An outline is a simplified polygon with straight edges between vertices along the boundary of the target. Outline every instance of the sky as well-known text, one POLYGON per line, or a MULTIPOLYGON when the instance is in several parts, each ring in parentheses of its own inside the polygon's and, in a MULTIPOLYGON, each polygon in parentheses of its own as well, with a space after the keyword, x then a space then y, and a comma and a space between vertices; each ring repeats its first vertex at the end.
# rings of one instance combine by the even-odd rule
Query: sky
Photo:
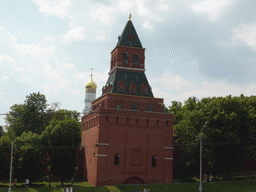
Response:
MULTIPOLYGON (((121 34, 131 13, 131 19, 145 51, 145 61, 146 75, 155 97, 164 99, 165 106, 170 106, 172 101, 184 101, 194 96, 200 99, 205 97, 236 96, 243 94, 247 96, 255 95, 256 89, 256 0, 238 0, 73 0, 0 0, 0 114, 8 113, 11 105, 24 103, 25 97, 30 94, 39 92, 45 95, 49 104, 56 102, 61 103, 60 108, 82 112, 84 107, 85 85, 90 79, 90 68, 94 69, 93 79, 97 84, 97 97, 102 95, 102 87, 106 83, 110 66, 111 51, 115 48, 118 38, 121 34)), ((0 125, 5 125, 4 115, 0 115, 0 125)))

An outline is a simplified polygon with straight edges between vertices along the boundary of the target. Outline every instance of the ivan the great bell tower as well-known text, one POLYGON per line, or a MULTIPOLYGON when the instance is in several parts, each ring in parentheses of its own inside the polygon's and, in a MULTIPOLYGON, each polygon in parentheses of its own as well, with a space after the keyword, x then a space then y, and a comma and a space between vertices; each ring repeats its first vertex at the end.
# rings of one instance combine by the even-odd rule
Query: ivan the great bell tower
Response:
POLYGON ((82 145, 85 149, 85 157, 86 163, 85 172, 89 182, 94 186, 107 185, 162 183, 171 183, 173 178, 173 115, 162 112, 163 99, 154 97, 150 86, 145 75, 145 50, 142 45, 130 18, 118 39, 117 45, 111 53, 111 63, 109 77, 105 85, 102 89, 102 95, 92 102, 92 112, 82 117, 82 145))

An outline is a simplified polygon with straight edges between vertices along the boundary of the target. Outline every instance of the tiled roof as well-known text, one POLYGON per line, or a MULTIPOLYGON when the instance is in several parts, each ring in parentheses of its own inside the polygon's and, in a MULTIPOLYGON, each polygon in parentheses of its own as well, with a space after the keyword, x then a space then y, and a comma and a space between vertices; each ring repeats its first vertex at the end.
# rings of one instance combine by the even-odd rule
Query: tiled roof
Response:
POLYGON ((118 42, 117 45, 121 46, 125 46, 134 47, 143 48, 138 36, 134 27, 131 21, 132 20, 128 20, 128 21, 126 25, 118 42), (132 37, 131 42, 129 36, 131 35, 132 37))
POLYGON ((128 71, 116 70, 116 71, 112 73, 109 77, 105 86, 110 85, 108 84, 112 85, 112 90, 111 88, 110 93, 115 93, 129 95, 145 96, 150 97, 154 97, 150 86, 146 77, 145 73, 139 72, 128 71), (117 88, 117 83, 122 79, 125 85, 125 91, 123 92, 118 91, 117 88), (129 86, 131 82, 133 82, 135 83, 137 87, 136 94, 129 93, 129 86), (148 94, 141 94, 140 88, 143 83, 144 83, 147 85, 148 89, 148 94))

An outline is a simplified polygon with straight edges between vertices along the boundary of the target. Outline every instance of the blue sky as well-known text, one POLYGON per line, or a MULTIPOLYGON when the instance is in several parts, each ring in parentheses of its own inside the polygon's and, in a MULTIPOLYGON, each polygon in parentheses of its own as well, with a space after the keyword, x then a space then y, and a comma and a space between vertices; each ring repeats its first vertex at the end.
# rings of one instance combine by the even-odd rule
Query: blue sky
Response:
MULTIPOLYGON (((164 98, 167 106, 171 105, 171 101, 177 100, 183 102, 189 97, 194 96, 200 99, 205 97, 233 95, 238 96, 242 93, 247 96, 254 95, 256 90, 256 12, 256 0, 243 1, 239 0, 122 0, 25 0, 1 0, 0 5, 0 114, 7 113, 11 105, 23 103, 26 95, 35 92, 45 94, 49 104, 59 100, 62 108, 82 112, 84 107, 85 85, 90 79, 90 68, 94 68, 94 81, 98 84, 97 97, 101 96, 101 89, 107 80, 110 67, 110 53, 114 48, 128 19, 129 13, 132 13, 132 20, 144 48, 146 48, 145 57, 146 75, 151 86, 155 97, 164 98)), ((0 116, 0 125, 4 125, 3 116, 0 116)))

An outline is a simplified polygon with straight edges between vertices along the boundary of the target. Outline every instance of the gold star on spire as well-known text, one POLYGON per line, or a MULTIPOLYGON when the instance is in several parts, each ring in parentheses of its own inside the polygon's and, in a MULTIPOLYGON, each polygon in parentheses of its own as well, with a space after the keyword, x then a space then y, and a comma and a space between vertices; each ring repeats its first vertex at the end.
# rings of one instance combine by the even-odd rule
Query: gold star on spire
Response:
POLYGON ((129 19, 130 21, 132 16, 130 12, 129 17, 129 19))

